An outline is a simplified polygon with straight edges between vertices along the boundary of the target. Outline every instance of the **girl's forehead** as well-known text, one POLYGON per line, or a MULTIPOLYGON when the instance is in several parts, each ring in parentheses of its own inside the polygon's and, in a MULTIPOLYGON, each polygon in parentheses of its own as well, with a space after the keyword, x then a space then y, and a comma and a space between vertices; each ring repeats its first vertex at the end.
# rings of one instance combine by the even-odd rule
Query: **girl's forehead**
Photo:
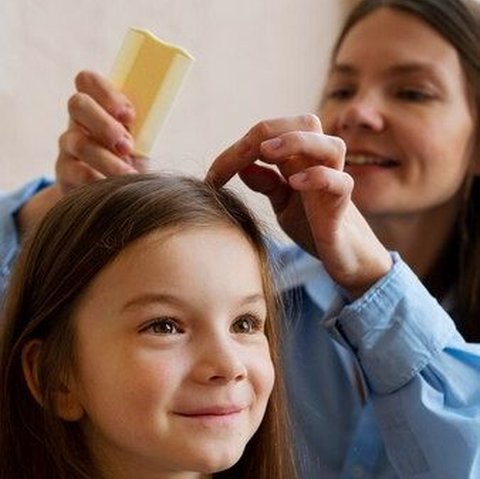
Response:
POLYGON ((159 251, 163 252, 165 259, 169 260, 171 255, 194 255, 204 248, 208 250, 219 246, 230 248, 232 256, 244 254, 247 250, 249 255, 258 256, 258 250, 246 233, 238 227, 225 223, 212 224, 210 225, 205 224, 197 225, 175 225, 156 229, 138 238, 124 247, 117 255, 112 263, 137 263, 141 260, 148 262, 150 257, 159 255, 159 251))

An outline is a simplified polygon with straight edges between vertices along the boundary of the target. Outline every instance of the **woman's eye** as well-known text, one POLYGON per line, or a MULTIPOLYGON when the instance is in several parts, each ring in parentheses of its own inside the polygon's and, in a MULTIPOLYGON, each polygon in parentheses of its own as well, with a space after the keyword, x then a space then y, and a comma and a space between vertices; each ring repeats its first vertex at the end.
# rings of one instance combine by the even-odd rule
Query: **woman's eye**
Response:
POLYGON ((430 94, 425 91, 418 89, 404 89, 397 92, 397 97, 400 99, 413 102, 423 102, 431 99, 432 98, 431 94, 430 94))
POLYGON ((343 87, 339 87, 337 88, 333 88, 327 91, 325 98, 327 99, 340 100, 346 100, 350 98, 354 95, 354 92, 352 88, 343 87))
POLYGON ((178 324, 174 319, 168 318, 161 318, 153 321, 148 324, 141 332, 150 332, 154 334, 161 335, 169 335, 178 334, 182 332, 182 331, 178 324))
POLYGON ((232 332, 236 333, 245 334, 251 334, 263 330, 263 321, 259 318, 250 314, 246 314, 248 315, 243 315, 235 320, 231 327, 232 332))

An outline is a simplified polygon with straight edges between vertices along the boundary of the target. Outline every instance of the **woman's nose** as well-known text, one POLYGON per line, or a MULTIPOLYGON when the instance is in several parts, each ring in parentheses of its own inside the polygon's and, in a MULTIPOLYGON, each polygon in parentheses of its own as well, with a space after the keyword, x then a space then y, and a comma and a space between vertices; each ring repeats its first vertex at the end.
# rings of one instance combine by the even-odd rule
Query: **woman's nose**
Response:
POLYGON ((338 115, 336 129, 339 132, 353 132, 357 131, 364 132, 368 131, 375 132, 382 131, 385 125, 385 118, 379 100, 372 98, 372 95, 366 95, 362 97, 355 97, 348 101, 338 115))

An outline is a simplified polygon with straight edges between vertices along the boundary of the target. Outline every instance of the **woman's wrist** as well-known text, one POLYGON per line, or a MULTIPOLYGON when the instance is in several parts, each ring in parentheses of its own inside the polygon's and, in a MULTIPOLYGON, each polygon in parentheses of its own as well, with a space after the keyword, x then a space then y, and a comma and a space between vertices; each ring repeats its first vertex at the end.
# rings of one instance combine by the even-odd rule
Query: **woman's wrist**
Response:
POLYGON ((19 210, 16 216, 16 220, 18 231, 20 236, 31 230, 36 224, 56 203, 63 196, 58 186, 56 185, 52 185, 43 189, 30 198, 19 210))
POLYGON ((393 265, 393 261, 390 254, 386 249, 382 247, 383 251, 379 251, 371 260, 363 261, 358 272, 351 283, 342 285, 352 298, 359 298, 390 271, 393 265))

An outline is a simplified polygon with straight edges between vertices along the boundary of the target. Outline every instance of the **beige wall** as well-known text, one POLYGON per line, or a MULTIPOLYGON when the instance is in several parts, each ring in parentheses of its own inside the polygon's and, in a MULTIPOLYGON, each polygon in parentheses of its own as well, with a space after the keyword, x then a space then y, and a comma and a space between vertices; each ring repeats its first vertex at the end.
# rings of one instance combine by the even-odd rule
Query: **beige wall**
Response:
POLYGON ((314 108, 325 63, 327 49, 337 22, 338 0, 105 0, 7 0, 0 3, 0 142, 3 151, 0 157, 0 188, 11 188, 38 174, 51 173, 56 151, 56 141, 66 122, 65 104, 73 89, 72 82, 75 73, 85 67, 108 73, 126 29, 131 25, 148 27, 162 37, 185 46, 196 56, 197 61, 154 151, 154 156, 167 166, 177 165, 195 172, 203 171, 215 153, 234 139, 256 119, 307 111, 314 108))
POLYGON ((86 68, 108 73, 127 28, 132 25, 149 28, 163 38, 181 45, 193 53, 197 60, 153 152, 156 167, 178 168, 196 174, 204 172, 213 157, 258 119, 314 111, 330 46, 339 21, 343 3, 338 0, 178 0, 5 0, 0 3, 0 143, 2 147, 0 158, 0 189, 11 189, 40 174, 52 175, 57 148, 57 139, 66 124, 66 103, 73 90, 73 79, 76 72, 86 68))

